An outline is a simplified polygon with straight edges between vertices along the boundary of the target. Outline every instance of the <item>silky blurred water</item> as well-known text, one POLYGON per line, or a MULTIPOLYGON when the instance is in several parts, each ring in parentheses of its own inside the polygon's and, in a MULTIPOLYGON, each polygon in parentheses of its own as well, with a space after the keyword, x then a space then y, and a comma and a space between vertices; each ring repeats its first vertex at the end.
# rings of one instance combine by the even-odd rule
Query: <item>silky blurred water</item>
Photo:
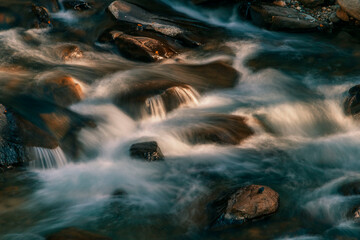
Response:
MULTIPOLYGON (((108 51, 103 51, 106 47, 90 39, 76 43, 83 49, 83 57, 65 63, 57 54, 57 47, 72 42, 66 40, 66 34, 53 34, 46 30, 27 30, 21 27, 0 31, 0 81, 4 102, 16 98, 17 92, 7 88, 9 81, 17 80, 21 89, 25 89, 31 82, 40 81, 47 75, 58 71, 72 75, 85 90, 85 99, 69 108, 75 112, 97 119, 97 129, 82 129, 78 137, 84 151, 77 160, 66 155, 66 161, 56 168, 44 169, 33 167, 21 173, 7 176, 0 183, 0 239, 43 239, 47 234, 66 227, 77 227, 106 235, 118 239, 289 239, 303 240, 324 239, 359 239, 360 226, 347 216, 352 208, 360 205, 360 196, 342 196, 338 189, 346 183, 360 179, 360 145, 360 123, 344 115, 342 104, 347 90, 360 82, 360 77, 349 62, 356 63, 360 59, 335 41, 309 34, 297 35, 270 32, 255 27, 237 18, 235 9, 202 10, 184 2, 166 0, 165 4, 188 16, 226 30, 226 35, 217 40, 220 46, 232 50, 207 52, 200 48, 180 54, 177 59, 154 64, 145 64, 132 62, 108 51), (154 117, 146 116, 136 121, 112 103, 111 99, 118 89, 125 89, 148 73, 180 79, 184 77, 165 70, 167 64, 187 63, 200 64, 221 59, 230 60, 234 68, 243 74, 238 83, 233 89, 217 89, 201 94, 193 93, 187 95, 186 104, 166 115, 156 99, 149 100, 154 117), (261 184, 269 186, 280 194, 281 204, 278 213, 266 219, 221 231, 209 231, 206 217, 208 204, 221 193, 247 184, 261 184), (209 113, 224 113, 245 116, 256 135, 236 146, 190 145, 176 132, 180 127, 195 124, 202 124, 202 116, 209 113), (167 160, 161 162, 144 162, 131 159, 127 150, 133 142, 156 140, 167 160), (18 186, 20 194, 13 196, 5 193, 9 186, 18 186), (125 193, 120 196, 112 195, 117 189, 125 193), (9 71, 8 65, 20 67, 15 71, 9 71), (27 42, 23 36, 31 36, 32 42, 27 42)), ((63 11, 53 15, 66 26, 76 24, 87 30, 107 13, 99 13, 91 18, 63 11)), ((52 154, 38 148, 38 155, 52 154)), ((105 5, 112 1, 102 1, 105 5)))

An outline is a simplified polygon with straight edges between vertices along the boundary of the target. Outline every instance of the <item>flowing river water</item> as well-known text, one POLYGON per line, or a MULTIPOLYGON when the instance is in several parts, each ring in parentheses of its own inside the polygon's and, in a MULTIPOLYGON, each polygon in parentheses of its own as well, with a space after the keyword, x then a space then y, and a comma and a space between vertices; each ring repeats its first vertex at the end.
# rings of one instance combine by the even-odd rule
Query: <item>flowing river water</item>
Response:
MULTIPOLYGON (((175 11, 225 30, 217 42, 216 50, 195 49, 160 63, 147 64, 130 61, 118 55, 105 51, 101 43, 94 43, 98 35, 97 24, 106 24, 105 12, 89 17, 60 10, 52 16, 66 27, 76 25, 87 31, 94 29, 93 37, 76 43, 83 49, 83 57, 65 63, 57 56, 56 47, 71 42, 67 31, 51 34, 45 29, 8 28, 0 31, 0 64, 16 63, 21 69, 11 73, 2 70, 1 85, 15 75, 24 86, 55 72, 64 72, 74 77, 85 91, 85 100, 68 107, 74 112, 91 116, 98 120, 96 129, 82 129, 78 137, 84 151, 76 160, 59 148, 52 150, 33 148, 35 160, 24 170, 5 172, 0 179, 0 238, 8 240, 22 239, 31 240, 43 239, 47 234, 66 227, 77 227, 106 235, 115 239, 309 239, 359 239, 360 226, 348 217, 349 211, 360 202, 360 196, 342 196, 338 189, 346 183, 360 179, 360 123, 343 113, 343 103, 347 90, 360 81, 359 55, 353 55, 352 48, 335 39, 329 39, 313 34, 292 34, 273 32, 258 28, 239 19, 232 8, 205 10, 174 0, 162 1, 175 11), (181 107, 169 113, 165 113, 162 101, 155 96, 147 100, 148 114, 135 120, 113 104, 111 97, 116 89, 126 88, 125 80, 135 81, 149 74, 158 74, 179 79, 190 76, 166 68, 166 64, 202 64, 216 60, 228 61, 242 75, 234 88, 213 90, 202 94, 191 88, 176 89, 182 103, 181 107), (269 218, 222 231, 212 231, 207 228, 205 217, 207 204, 212 195, 248 184, 265 184, 280 194, 280 210, 269 218), (175 133, 178 127, 190 123, 202 125, 202 114, 223 113, 245 116, 255 134, 237 146, 221 146, 212 144, 190 145, 175 133), (167 160, 160 162, 144 162, 131 159, 128 152, 129 147, 134 141, 156 139, 167 160), (112 194, 119 189, 125 193, 120 198, 112 194), (12 187, 16 194, 5 194, 12 187)), ((16 93, 1 93, 9 96, 6 101, 22 106, 23 102, 16 102, 16 93)), ((103 1, 106 5, 112 1, 103 1)))

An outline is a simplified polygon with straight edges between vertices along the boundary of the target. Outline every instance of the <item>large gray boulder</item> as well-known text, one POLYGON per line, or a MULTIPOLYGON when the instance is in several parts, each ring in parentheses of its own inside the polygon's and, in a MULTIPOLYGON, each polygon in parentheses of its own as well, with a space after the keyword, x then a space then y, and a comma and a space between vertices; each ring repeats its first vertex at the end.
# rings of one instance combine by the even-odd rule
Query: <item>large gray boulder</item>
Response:
POLYGON ((351 16, 359 20, 360 20, 360 0, 338 0, 338 3, 344 11, 348 13, 351 16))

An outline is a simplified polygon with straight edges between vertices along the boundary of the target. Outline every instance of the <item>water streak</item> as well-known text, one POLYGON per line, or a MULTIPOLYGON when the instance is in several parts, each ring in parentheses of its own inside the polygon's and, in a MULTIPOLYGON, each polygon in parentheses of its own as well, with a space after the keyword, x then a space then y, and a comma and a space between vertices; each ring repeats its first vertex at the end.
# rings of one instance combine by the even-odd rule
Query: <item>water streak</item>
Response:
POLYGON ((54 149, 49 149, 38 147, 33 147, 30 152, 34 154, 34 160, 30 162, 30 166, 33 168, 40 169, 44 169, 59 168, 65 166, 68 162, 66 157, 63 151, 60 147, 58 147, 54 149))

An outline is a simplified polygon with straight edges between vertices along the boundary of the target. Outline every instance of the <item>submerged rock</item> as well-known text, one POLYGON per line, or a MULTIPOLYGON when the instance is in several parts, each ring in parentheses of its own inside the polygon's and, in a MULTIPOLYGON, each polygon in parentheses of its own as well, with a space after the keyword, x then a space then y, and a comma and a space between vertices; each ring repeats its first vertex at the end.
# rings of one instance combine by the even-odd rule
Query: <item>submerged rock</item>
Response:
POLYGON ((82 230, 75 228, 66 228, 56 233, 52 234, 47 237, 46 236, 46 240, 111 240, 111 238, 94 233, 83 230, 82 230))
POLYGON ((313 31, 318 29, 324 27, 325 24, 321 22, 309 15, 300 12, 295 9, 277 6, 264 4, 255 4, 251 6, 250 14, 251 12, 251 18, 254 23, 259 26, 269 28, 270 30, 285 31, 313 31))
POLYGON ((172 47, 165 42, 155 39, 147 37, 135 36, 128 35, 118 31, 112 31, 111 34, 116 45, 121 53, 126 57, 133 60, 137 60, 145 62, 151 62, 158 61, 164 59, 170 58, 176 54, 176 51, 172 49, 172 47))
POLYGON ((152 141, 150 142, 146 142, 133 144, 130 148, 130 156, 134 158, 145 159, 143 160, 150 161, 155 161, 164 160, 164 156, 161 151, 156 141, 152 141))
POLYGON ((236 145, 240 143, 255 133, 246 123, 246 119, 241 116, 221 114, 209 114, 198 119, 197 124, 193 124, 192 126, 186 127, 181 131, 180 130, 180 135, 188 141, 193 144, 209 144, 232 145, 236 145))
POLYGON ((347 183, 340 187, 339 192, 345 196, 358 195, 360 195, 360 180, 352 182, 348 183, 347 183))
POLYGON ((338 0, 338 3, 343 10, 351 16, 359 20, 360 20, 360 0, 338 0))
POLYGON ((242 224, 247 222, 264 218, 269 216, 273 214, 278 210, 279 206, 279 194, 272 189, 266 186, 260 185, 249 185, 239 189, 233 194, 229 198, 228 196, 222 197, 218 200, 213 203, 212 205, 218 217, 215 220, 212 225, 213 229, 226 227, 228 226, 242 224))
POLYGON ((306 7, 313 8, 318 6, 324 3, 324 0, 300 0, 301 3, 306 7))
POLYGON ((358 117, 357 116, 360 111, 360 85, 357 85, 349 89, 347 98, 345 99, 344 104, 345 113, 348 115, 353 115, 354 117, 358 117))

